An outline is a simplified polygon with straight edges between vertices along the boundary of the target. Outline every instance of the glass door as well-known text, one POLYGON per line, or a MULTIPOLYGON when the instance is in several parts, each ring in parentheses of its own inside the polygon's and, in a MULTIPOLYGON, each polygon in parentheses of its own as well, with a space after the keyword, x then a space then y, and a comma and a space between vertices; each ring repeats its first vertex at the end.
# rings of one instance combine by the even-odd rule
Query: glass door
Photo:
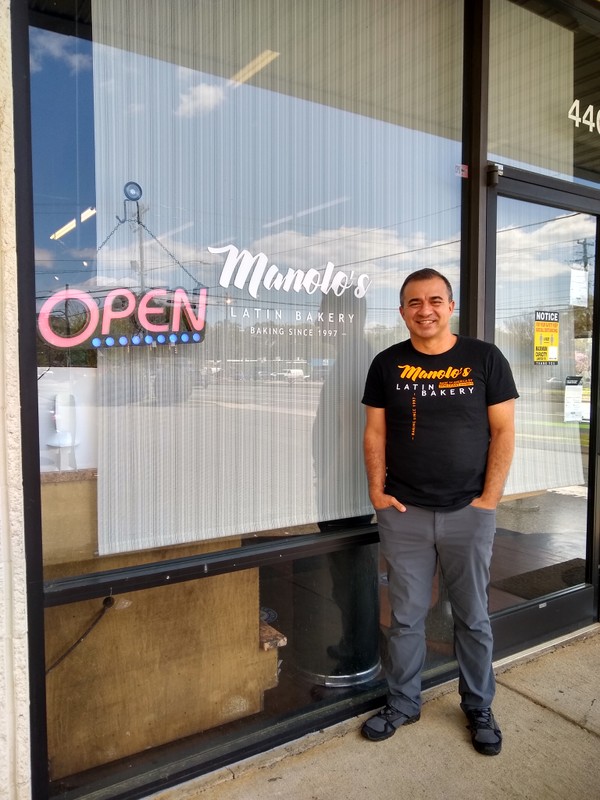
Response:
POLYGON ((597 215, 499 194, 495 200, 496 217, 493 339, 511 362, 520 395, 516 413, 516 451, 503 502, 499 505, 489 604, 501 630, 501 646, 510 647, 515 627, 501 622, 521 609, 529 620, 516 639, 532 641, 580 624, 592 614, 590 578, 594 539, 592 506, 594 465, 590 445, 590 432, 596 416, 592 410, 595 387, 593 333, 597 215), (562 597, 572 610, 555 613, 562 597), (582 604, 573 602, 578 593, 586 597, 582 604))

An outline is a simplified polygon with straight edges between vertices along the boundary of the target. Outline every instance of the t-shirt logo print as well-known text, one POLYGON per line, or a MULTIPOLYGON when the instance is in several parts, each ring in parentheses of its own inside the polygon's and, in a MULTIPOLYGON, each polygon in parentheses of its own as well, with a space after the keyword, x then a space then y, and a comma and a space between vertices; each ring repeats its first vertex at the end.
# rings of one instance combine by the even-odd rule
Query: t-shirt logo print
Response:
POLYGON ((472 367, 456 367, 452 366, 439 370, 427 370, 421 367, 407 364, 396 365, 400 371, 400 380, 408 381, 403 387, 398 383, 396 389, 413 390, 413 395, 411 399, 411 440, 415 439, 417 420, 417 392, 424 396, 452 396, 458 393, 465 394, 467 390, 472 393, 474 385, 473 379, 469 377, 472 371, 472 367))
POLYGON ((405 381, 404 385, 398 381, 396 388, 400 391, 412 391, 423 396, 448 396, 472 394, 475 382, 471 375, 472 367, 456 367, 452 366, 441 370, 427 370, 421 367, 408 364, 396 365, 400 371, 399 381, 405 381))

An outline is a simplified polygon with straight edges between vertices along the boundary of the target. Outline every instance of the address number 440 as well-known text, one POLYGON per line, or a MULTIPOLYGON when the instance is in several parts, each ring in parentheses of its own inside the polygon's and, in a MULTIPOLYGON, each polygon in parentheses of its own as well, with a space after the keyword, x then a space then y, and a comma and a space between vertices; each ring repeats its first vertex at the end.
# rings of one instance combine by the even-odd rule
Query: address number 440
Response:
POLYGON ((595 113, 594 105, 589 104, 582 115, 581 112, 582 105, 580 99, 575 99, 570 108, 568 114, 568 118, 571 119, 578 128, 582 125, 587 126, 592 133, 596 128, 600 134, 600 109, 595 113))

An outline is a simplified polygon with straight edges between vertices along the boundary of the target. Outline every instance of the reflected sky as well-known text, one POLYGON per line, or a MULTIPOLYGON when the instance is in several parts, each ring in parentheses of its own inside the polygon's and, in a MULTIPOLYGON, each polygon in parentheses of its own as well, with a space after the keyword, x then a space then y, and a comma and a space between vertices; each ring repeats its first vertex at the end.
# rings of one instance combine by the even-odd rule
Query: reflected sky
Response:
POLYGON ((499 197, 498 208, 496 311, 497 326, 501 328, 509 320, 532 314, 535 309, 558 310, 569 308, 573 304, 572 287, 574 281, 585 281, 588 287, 584 303, 587 307, 587 294, 593 293, 596 221, 594 217, 585 214, 499 197))

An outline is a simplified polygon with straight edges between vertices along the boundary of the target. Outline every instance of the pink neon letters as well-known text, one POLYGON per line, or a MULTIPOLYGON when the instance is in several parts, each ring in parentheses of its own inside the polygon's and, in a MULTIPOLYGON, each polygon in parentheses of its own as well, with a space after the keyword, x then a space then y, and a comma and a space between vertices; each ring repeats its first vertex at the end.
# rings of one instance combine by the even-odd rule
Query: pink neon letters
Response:
MULTIPOLYGON (((183 288, 172 290, 157 288, 149 290, 139 297, 127 288, 119 288, 108 292, 102 305, 101 335, 105 336, 111 334, 111 325, 114 320, 120 320, 135 316, 142 330, 154 333, 180 333, 184 317, 190 327, 182 329, 200 332, 204 329, 207 303, 207 291, 205 287, 198 291, 197 299, 193 303, 183 288), (153 305, 156 300, 159 304, 153 305)), ((99 306, 90 294, 77 289, 65 289, 57 292, 45 301, 40 310, 38 317, 38 325, 40 333, 44 340, 54 347, 64 348, 73 347, 84 343, 97 333, 101 315, 99 306), (82 304, 85 310, 86 319, 82 328, 72 335, 61 334, 53 328, 50 321, 56 309, 60 306, 64 307, 63 316, 68 314, 67 306, 69 301, 77 301, 82 304)))

